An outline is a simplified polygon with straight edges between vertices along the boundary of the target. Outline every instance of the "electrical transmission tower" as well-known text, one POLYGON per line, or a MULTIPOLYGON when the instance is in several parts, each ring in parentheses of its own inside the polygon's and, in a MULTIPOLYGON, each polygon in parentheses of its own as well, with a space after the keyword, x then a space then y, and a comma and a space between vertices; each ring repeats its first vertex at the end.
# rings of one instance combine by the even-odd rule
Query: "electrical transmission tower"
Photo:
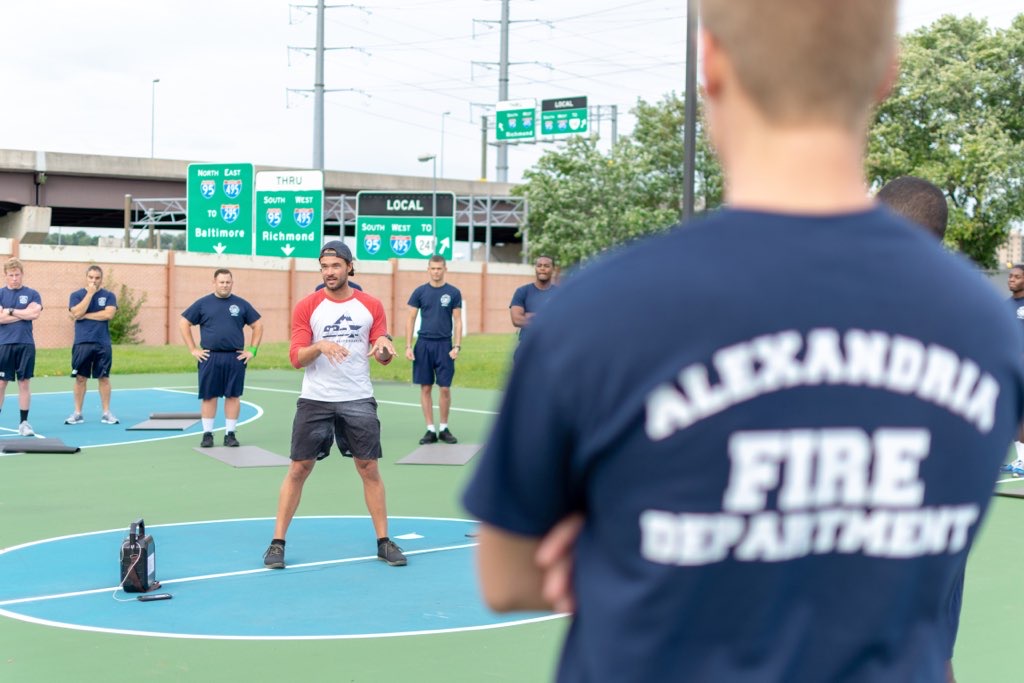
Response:
POLYGON ((316 45, 312 47, 295 47, 289 46, 289 50, 304 52, 313 52, 315 56, 315 73, 313 89, 289 89, 290 92, 313 92, 314 98, 313 144, 312 168, 316 170, 324 170, 324 92, 359 92, 366 96, 364 91, 353 88, 337 89, 325 89, 324 79, 324 50, 356 50, 370 54, 360 47, 336 47, 324 48, 324 18, 326 9, 343 8, 355 8, 370 14, 367 8, 357 5, 325 5, 325 0, 317 0, 317 5, 306 5, 292 4, 294 8, 316 8, 316 45))

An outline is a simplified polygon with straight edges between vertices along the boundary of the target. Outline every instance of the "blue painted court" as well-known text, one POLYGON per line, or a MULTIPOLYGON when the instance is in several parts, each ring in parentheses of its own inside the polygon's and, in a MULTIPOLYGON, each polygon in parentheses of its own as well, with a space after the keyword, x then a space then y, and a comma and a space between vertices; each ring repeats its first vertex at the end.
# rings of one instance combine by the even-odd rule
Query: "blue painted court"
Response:
MULTIPOLYGON (((552 615, 494 615, 480 600, 473 561, 475 521, 455 518, 389 516, 390 534, 410 559, 407 567, 390 567, 376 558, 375 534, 366 515, 297 516, 289 529, 286 570, 264 569, 261 556, 273 534, 273 517, 166 523, 150 518, 145 530, 155 538, 156 576, 172 600, 142 602, 120 589, 119 551, 133 517, 124 517, 126 527, 31 540, 0 551, 0 615, 33 624, 85 631, 179 638, 259 640, 347 639, 471 631, 549 619, 552 615)), ((127 428, 149 419, 151 413, 198 412, 199 404, 194 389, 142 388, 113 390, 112 407, 121 424, 101 425, 99 399, 94 390, 86 394, 83 425, 64 425, 73 403, 70 392, 34 393, 30 420, 39 438, 56 438, 84 449, 80 456, 18 454, 25 459, 68 457, 90 459, 105 448, 156 441, 178 453, 189 452, 189 458, 174 463, 201 463, 193 451, 201 423, 182 431, 131 431, 127 428)), ((290 431, 292 407, 279 389, 268 395, 253 386, 239 416, 243 441, 250 437, 286 455, 287 449, 256 436, 269 428, 280 435, 290 431), (277 402, 270 415, 252 400, 266 397, 277 402)), ((335 477, 357 481, 348 460, 335 458, 318 466, 315 483, 335 477)), ((17 395, 7 395, 0 421, 0 439, 19 439, 16 432, 17 395)), ((143 488, 163 482, 177 488, 182 481, 147 476, 143 488)), ((273 511, 277 485, 266 490, 265 510, 273 511)), ((221 471, 222 475, 243 480, 264 474, 221 471)), ((267 474, 279 482, 283 469, 267 474)), ((222 407, 215 422, 223 430, 222 407)))
POLYGON ((473 539, 466 536, 476 525, 470 520, 391 517, 391 536, 403 547, 410 561, 407 567, 390 567, 376 559, 373 530, 368 517, 296 517, 289 533, 286 570, 263 569, 261 555, 273 531, 273 519, 246 519, 145 527, 155 539, 157 578, 173 600, 140 603, 135 595, 117 589, 120 569, 118 554, 126 530, 112 530, 33 542, 0 553, 0 614, 35 623, 85 630, 166 637, 226 639, 311 639, 379 637, 470 630, 548 618, 552 615, 499 616, 489 612, 480 601, 472 560, 473 539))
MULTIPOLYGON (((33 393, 29 420, 38 438, 59 438, 66 444, 85 448, 148 441, 186 436, 193 438, 202 431, 200 422, 185 430, 155 431, 129 431, 128 428, 149 419, 150 413, 165 412, 199 412, 199 402, 195 390, 153 389, 115 389, 112 394, 111 409, 121 422, 116 425, 100 424, 101 404, 95 389, 88 392, 83 406, 84 424, 65 425, 64 421, 73 411, 72 392, 33 393)), ((0 415, 0 438, 29 438, 17 436, 18 418, 18 401, 16 388, 9 386, 0 415)), ((243 400, 239 420, 243 424, 259 417, 263 410, 250 402, 243 400)), ((222 405, 218 405, 217 426, 223 430, 222 405)))

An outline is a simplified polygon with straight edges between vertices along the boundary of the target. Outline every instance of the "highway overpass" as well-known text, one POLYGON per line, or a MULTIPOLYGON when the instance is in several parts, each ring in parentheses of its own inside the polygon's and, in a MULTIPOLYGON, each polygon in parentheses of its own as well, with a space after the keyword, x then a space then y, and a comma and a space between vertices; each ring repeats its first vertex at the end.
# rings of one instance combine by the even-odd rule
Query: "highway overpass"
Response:
MULTIPOLYGON (((40 243, 51 228, 93 228, 126 229, 137 234, 139 230, 185 230, 187 165, 204 161, 122 157, 19 150, 0 150, 0 236, 40 243)), ((456 240, 483 243, 485 260, 491 260, 493 244, 516 245, 503 253, 520 252, 521 239, 517 234, 526 212, 526 201, 511 195, 514 184, 437 178, 436 191, 456 194, 456 240)), ((430 192, 434 183, 432 177, 404 176, 326 170, 325 175, 325 231, 326 235, 354 234, 356 192, 363 190, 430 192)), ((256 170, 293 170, 257 165, 256 170)))

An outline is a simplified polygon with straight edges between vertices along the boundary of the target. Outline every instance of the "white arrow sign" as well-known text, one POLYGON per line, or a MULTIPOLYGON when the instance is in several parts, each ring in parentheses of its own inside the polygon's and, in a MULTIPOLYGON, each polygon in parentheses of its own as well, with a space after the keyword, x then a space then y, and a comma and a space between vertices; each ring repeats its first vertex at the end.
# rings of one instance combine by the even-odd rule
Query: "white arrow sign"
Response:
POLYGON ((286 243, 286 245, 282 246, 281 249, 285 256, 290 256, 294 249, 293 247, 286 243))
POLYGON ((441 240, 440 244, 441 246, 438 253, 442 256, 450 246, 450 240, 446 237, 441 240))
POLYGON ((215 250, 217 254, 222 254, 223 252, 226 248, 226 246, 219 242, 217 243, 219 244, 214 245, 214 250, 215 250))

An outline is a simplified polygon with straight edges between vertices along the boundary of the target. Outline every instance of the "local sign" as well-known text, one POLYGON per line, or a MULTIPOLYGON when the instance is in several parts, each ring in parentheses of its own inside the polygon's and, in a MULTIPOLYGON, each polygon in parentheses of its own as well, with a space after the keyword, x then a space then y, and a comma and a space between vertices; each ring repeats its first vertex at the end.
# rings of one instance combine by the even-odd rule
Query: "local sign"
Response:
POLYGON ((560 135, 586 133, 588 128, 588 105, 586 96, 543 100, 541 104, 541 134, 546 135, 560 135))
POLYGON ((322 171, 259 171, 255 177, 255 255, 263 256, 318 258, 323 235, 323 221, 324 187, 322 171))
POLYGON ((228 164, 189 164, 187 171, 186 251, 223 254, 252 255, 253 197, 253 165, 249 163, 228 164))
POLYGON ((356 237, 357 247, 355 258, 359 260, 386 260, 392 258, 404 258, 427 259, 436 253, 450 260, 454 246, 455 198, 454 193, 440 193, 358 192, 357 197, 356 237))

